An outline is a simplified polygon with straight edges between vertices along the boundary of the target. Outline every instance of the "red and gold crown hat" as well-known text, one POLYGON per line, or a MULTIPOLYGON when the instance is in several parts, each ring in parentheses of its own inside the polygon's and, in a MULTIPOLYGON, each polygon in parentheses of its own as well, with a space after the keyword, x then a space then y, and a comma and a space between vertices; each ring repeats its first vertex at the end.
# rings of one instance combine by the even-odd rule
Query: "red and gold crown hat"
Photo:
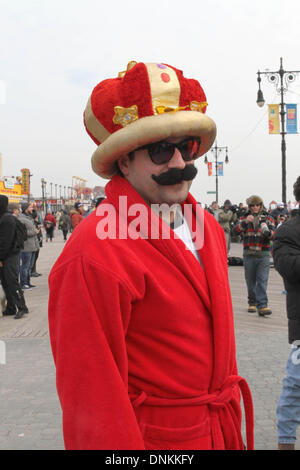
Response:
POLYGON ((88 101, 84 114, 84 122, 87 132, 98 146, 92 157, 92 168, 96 173, 104 178, 110 179, 116 172, 116 162, 119 157, 149 143, 160 141, 171 137, 192 136, 199 136, 201 140, 198 157, 206 153, 213 144, 216 134, 216 127, 214 121, 204 114, 207 106, 206 97, 200 84, 195 80, 185 78, 180 70, 166 64, 158 63, 137 63, 132 61, 128 65, 126 71, 120 72, 118 77, 100 82, 94 89, 88 101))

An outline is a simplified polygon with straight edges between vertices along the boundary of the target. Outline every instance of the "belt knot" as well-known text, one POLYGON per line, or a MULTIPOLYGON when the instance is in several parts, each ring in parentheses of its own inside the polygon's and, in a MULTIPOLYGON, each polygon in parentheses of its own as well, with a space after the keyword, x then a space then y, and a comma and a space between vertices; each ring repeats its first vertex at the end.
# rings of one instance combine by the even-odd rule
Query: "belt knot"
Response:
POLYGON ((223 388, 222 389, 212 394, 208 395, 210 397, 208 403, 209 406, 213 408, 222 408, 226 407, 227 403, 232 399, 233 390, 233 386, 229 387, 223 388))
POLYGON ((203 394, 197 397, 169 398, 158 397, 151 395, 147 395, 145 391, 135 394, 130 394, 130 398, 134 409, 143 404, 150 406, 196 406, 207 405, 211 410, 215 424, 214 423, 214 428, 218 428, 218 432, 215 432, 216 438, 218 442, 216 447, 221 448, 221 430, 217 410, 223 408, 227 408, 232 398, 236 386, 238 386, 243 397, 245 411, 246 425, 247 447, 251 451, 254 447, 254 437, 253 432, 254 424, 253 405, 251 393, 247 382, 242 377, 234 375, 236 376, 229 376, 220 389, 212 392, 212 393, 203 394))

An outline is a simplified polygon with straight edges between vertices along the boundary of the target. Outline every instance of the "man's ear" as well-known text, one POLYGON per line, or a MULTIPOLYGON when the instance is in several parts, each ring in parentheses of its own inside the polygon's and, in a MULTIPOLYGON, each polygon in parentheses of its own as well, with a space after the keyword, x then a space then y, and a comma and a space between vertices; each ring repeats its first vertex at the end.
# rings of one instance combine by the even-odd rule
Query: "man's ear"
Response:
POLYGON ((128 176, 129 172, 129 168, 130 160, 128 155, 124 155, 120 157, 117 162, 119 168, 121 172, 124 176, 128 176))

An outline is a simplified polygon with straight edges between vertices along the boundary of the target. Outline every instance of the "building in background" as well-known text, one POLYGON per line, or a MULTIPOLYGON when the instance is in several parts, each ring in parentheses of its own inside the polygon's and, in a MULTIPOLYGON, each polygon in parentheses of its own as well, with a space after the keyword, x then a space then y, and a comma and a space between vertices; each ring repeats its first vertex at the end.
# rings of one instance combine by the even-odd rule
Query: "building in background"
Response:
POLYGON ((1 178, 0 176, 0 194, 3 195, 7 196, 9 200, 9 203, 19 203, 24 200, 24 197, 22 193, 22 186, 20 182, 13 177, 6 177, 2 176, 1 178))
POLYGON ((10 203, 19 203, 25 200, 28 200, 30 196, 30 170, 26 169, 20 170, 22 176, 3 176, 3 158, 1 153, 0 155, 0 195, 4 195, 8 197, 10 203))

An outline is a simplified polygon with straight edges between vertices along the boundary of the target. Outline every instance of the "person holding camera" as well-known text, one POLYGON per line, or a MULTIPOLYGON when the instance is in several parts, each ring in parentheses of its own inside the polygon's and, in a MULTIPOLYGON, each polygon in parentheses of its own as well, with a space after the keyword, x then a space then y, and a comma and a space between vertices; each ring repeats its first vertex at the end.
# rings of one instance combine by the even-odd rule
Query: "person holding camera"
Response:
POLYGON ((279 202, 281 203, 278 203, 276 208, 270 212, 270 216, 274 219, 276 227, 285 220, 287 219, 288 215, 288 211, 285 206, 283 202, 279 202))
POLYGON ((282 224, 288 220, 288 215, 282 214, 283 215, 278 215, 277 219, 278 220, 274 222, 277 222, 277 228, 279 228, 282 224))
POLYGON ((271 315, 272 311, 268 306, 267 287, 269 277, 271 241, 275 231, 275 220, 265 211, 262 200, 258 195, 253 195, 247 199, 248 211, 239 220, 235 229, 238 235, 243 235, 243 261, 246 281, 248 292, 248 312, 258 312, 259 316, 271 315))

